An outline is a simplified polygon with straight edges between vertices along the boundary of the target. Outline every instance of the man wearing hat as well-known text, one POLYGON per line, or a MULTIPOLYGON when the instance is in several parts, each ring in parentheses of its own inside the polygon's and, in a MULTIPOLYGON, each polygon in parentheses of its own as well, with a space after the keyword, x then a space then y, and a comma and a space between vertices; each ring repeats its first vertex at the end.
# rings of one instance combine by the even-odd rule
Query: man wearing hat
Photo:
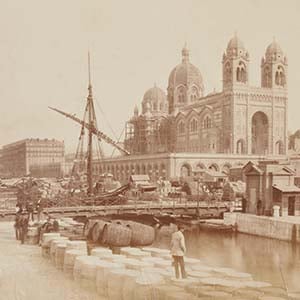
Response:
POLYGON ((185 239, 183 234, 184 228, 180 223, 177 227, 178 227, 178 231, 172 234, 171 247, 171 252, 175 269, 175 272, 176 278, 179 278, 179 266, 180 264, 181 273, 181 277, 186 279, 187 275, 185 270, 184 259, 184 255, 186 251, 185 243, 185 239))

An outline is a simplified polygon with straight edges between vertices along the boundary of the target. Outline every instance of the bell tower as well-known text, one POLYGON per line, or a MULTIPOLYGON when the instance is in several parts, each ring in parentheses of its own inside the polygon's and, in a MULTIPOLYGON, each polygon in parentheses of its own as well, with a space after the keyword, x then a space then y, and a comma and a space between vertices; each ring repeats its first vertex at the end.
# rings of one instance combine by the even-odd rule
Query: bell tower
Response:
POLYGON ((287 59, 282 50, 279 44, 274 39, 272 43, 267 47, 265 55, 262 59, 261 64, 261 86, 265 88, 275 88, 273 87, 282 88, 287 88, 287 59))
POLYGON ((222 66, 223 64, 223 90, 231 87, 236 84, 240 84, 243 85, 248 84, 249 70, 249 55, 244 46, 242 42, 237 36, 236 33, 233 38, 229 42, 226 51, 223 55, 222 66))

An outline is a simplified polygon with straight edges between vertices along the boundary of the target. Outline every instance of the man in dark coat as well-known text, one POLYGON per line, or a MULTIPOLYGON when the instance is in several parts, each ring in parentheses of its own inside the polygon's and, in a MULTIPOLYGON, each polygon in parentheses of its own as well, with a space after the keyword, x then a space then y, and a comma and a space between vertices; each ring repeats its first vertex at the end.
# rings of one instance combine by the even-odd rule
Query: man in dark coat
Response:
POLYGON ((20 212, 19 211, 16 215, 15 222, 14 226, 15 228, 16 239, 19 240, 20 240, 21 234, 21 222, 22 216, 20 212))
POLYGON ((21 218, 20 225, 20 234, 21 244, 24 244, 25 238, 26 240, 28 228, 29 218, 27 214, 23 214, 21 218))

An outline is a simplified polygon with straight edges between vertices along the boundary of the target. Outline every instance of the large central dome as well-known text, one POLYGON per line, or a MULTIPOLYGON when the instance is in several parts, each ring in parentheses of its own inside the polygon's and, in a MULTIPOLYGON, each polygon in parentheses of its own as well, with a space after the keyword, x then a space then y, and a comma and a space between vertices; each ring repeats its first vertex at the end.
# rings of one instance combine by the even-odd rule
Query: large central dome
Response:
POLYGON ((174 88, 175 90, 178 86, 183 85, 186 87, 193 85, 197 86, 199 90, 199 96, 200 98, 203 94, 203 89, 204 91, 202 75, 197 67, 190 63, 189 58, 189 51, 185 46, 182 50, 182 63, 178 65, 172 70, 170 74, 168 84, 169 82, 169 88, 174 88))

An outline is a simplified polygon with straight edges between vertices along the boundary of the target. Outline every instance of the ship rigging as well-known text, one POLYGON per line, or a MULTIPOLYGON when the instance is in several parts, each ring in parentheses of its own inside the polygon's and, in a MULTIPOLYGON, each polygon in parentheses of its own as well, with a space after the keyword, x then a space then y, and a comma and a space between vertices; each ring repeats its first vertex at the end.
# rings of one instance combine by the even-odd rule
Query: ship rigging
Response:
MULTIPOLYGON (((93 96, 91 80, 90 55, 88 52, 88 94, 85 108, 84 112, 83 119, 78 118, 76 116, 53 107, 48 107, 52 110, 58 113, 63 115, 68 118, 81 125, 81 129, 72 173, 75 172, 76 166, 76 162, 79 169, 85 168, 85 157, 86 161, 87 187, 88 185, 87 194, 89 196, 93 196, 94 192, 93 167, 93 137, 95 136, 97 139, 97 144, 96 144, 100 160, 104 158, 104 154, 101 147, 100 142, 103 141, 114 147, 114 148, 118 150, 124 155, 129 155, 130 153, 107 135, 98 129, 93 96), (86 158, 83 151, 85 130, 89 131, 88 132, 88 140, 87 145, 86 158)), ((116 194, 122 193, 128 185, 126 185, 114 191, 102 195, 104 197, 110 197, 116 194)), ((97 196, 101 198, 101 195, 97 196)))

